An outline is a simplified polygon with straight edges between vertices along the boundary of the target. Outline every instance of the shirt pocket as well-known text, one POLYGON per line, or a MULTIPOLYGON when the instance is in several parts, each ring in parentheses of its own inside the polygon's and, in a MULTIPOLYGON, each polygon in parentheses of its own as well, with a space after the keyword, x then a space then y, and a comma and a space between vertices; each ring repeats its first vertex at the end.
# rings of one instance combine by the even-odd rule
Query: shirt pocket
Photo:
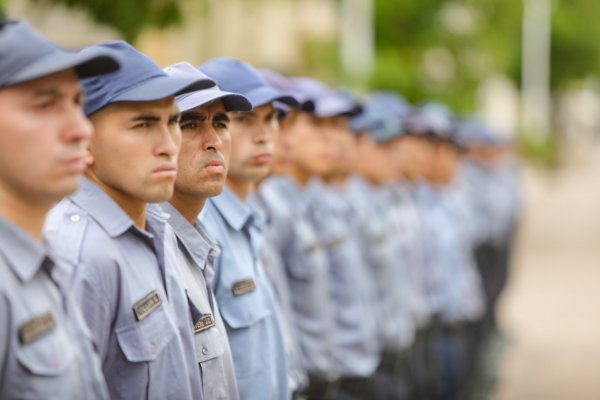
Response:
POLYGON ((215 325, 207 330, 194 334, 194 342, 197 362, 201 364, 205 362, 221 356, 224 354, 225 346, 223 335, 215 325))
POLYGON ((74 367, 75 363, 76 352, 65 330, 59 325, 52 331, 30 343, 18 345, 15 351, 15 356, 20 366, 22 367, 15 382, 19 392, 14 394, 18 397, 26 399, 32 398, 63 399, 71 396, 72 388, 76 393, 76 388, 79 377, 74 367))
POLYGON ((222 317, 226 324, 236 375, 238 379, 246 377, 257 376, 268 366, 268 360, 271 356, 269 349, 269 320, 271 313, 256 292, 226 299, 219 304, 222 317))
POLYGON ((219 308, 223 319, 231 329, 239 329, 250 328, 258 323, 270 315, 270 311, 264 302, 258 286, 254 292, 245 294, 235 297, 231 297, 219 300, 219 308))
POLYGON ((139 362, 150 362, 156 360, 159 355, 176 335, 176 329, 169 321, 163 309, 164 304, 159 308, 143 320, 121 328, 116 329, 117 338, 120 347, 127 360, 134 363, 139 362))

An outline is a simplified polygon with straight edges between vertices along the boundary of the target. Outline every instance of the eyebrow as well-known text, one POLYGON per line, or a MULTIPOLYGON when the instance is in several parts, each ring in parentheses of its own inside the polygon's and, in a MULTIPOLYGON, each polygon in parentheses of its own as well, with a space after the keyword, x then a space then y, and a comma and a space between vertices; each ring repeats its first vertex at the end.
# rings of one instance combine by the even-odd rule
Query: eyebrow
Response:
POLYGON ((198 111, 193 111, 191 112, 186 112, 181 115, 180 123, 192 121, 202 121, 206 120, 207 117, 205 113, 197 112, 198 111))
POLYGON ((230 118, 224 113, 218 113, 213 117, 213 121, 216 122, 230 122, 230 118))
POLYGON ((158 122, 160 121, 160 117, 156 115, 152 114, 141 114, 132 119, 134 120, 132 121, 139 122, 158 122))
POLYGON ((58 88, 45 88, 47 89, 42 89, 38 90, 33 93, 33 97, 59 97, 64 96, 65 92, 58 88))

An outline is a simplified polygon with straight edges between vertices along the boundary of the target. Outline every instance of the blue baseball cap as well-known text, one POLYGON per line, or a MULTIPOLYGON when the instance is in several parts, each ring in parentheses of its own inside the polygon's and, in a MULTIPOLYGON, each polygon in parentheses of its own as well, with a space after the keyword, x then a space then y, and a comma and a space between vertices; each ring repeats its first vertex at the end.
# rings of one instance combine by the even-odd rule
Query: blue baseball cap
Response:
POLYGON ((412 108, 410 104, 400 95, 392 92, 375 92, 370 96, 362 113, 351 119, 349 126, 352 131, 356 133, 367 132, 372 138, 378 142, 386 142, 392 140, 405 134, 405 128, 403 122, 403 118, 409 114, 412 108))
POLYGON ((65 50, 58 46, 25 22, 13 20, 0 21, 0 88, 27 82, 73 68, 80 79, 117 71, 119 64, 109 52, 103 51, 73 52, 65 50))
MULTIPOLYGON (((181 112, 184 112, 204 105, 218 99, 222 101, 226 111, 252 111, 252 105, 247 98, 239 94, 221 90, 213 81, 214 85, 210 88, 187 93, 176 96, 176 101, 181 112)), ((172 77, 181 78, 211 79, 188 62, 181 62, 168 66, 163 70, 172 77)))
POLYGON ((318 117, 322 118, 340 116, 354 116, 360 113, 362 108, 359 104, 347 96, 332 89, 317 79, 306 77, 297 77, 291 79, 291 89, 299 99, 300 103, 311 101, 314 106, 313 114, 318 117))
POLYGON ((95 52, 101 50, 109 51, 117 57, 122 66, 119 71, 108 76, 101 76, 89 78, 82 81, 86 95, 84 107, 84 112, 88 116, 98 111, 109 104, 119 102, 145 102, 159 100, 171 96, 212 87, 216 83, 208 78, 179 78, 170 76, 153 60, 127 43, 120 41, 110 41, 84 49, 83 52, 95 52))
POLYGON ((258 71, 248 63, 237 59, 229 58, 215 58, 203 64, 198 67, 201 71, 210 77, 215 79, 220 88, 227 91, 240 94, 244 96, 252 103, 253 107, 257 107, 274 102, 279 102, 292 107, 298 107, 298 102, 294 97, 275 88, 268 84, 258 71))
POLYGON ((449 108, 443 104, 438 102, 424 103, 421 107, 416 109, 404 119, 404 124, 410 134, 417 135, 433 135, 448 140, 452 140, 452 134, 455 132, 454 125, 455 124, 453 115, 449 108))
MULTIPOLYGON (((298 108, 307 112, 314 112, 314 104, 312 100, 308 99, 300 93, 294 90, 293 84, 290 79, 275 71, 268 69, 260 69, 259 71, 267 83, 276 89, 288 94, 295 98, 299 104, 298 103, 298 108)), ((285 111, 289 110, 289 106, 284 105, 275 103, 285 111)))

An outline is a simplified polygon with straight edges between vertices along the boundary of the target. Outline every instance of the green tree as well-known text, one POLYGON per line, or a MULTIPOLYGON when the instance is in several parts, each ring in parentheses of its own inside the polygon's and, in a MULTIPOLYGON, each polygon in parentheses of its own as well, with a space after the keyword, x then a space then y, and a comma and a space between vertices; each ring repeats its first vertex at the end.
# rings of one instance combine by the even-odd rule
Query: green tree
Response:
POLYGON ((98 22, 108 25, 114 28, 129 42, 133 42, 142 31, 144 29, 148 27, 156 27, 161 28, 180 23, 182 19, 182 12, 179 0, 35 0, 41 2, 60 4, 75 8, 82 9, 88 12, 91 17, 98 22))
MULTIPOLYGON (((370 84, 375 88, 392 88, 404 94, 413 101, 435 98, 445 101, 460 110, 473 110, 475 90, 481 81, 492 74, 505 74, 519 84, 521 67, 522 0, 375 0, 375 9, 377 50, 376 69, 370 84), (438 58, 429 57, 429 63, 442 62, 451 63, 451 75, 447 80, 437 81, 427 74, 426 64, 432 49, 437 49, 438 58)), ((600 12, 600 3, 587 0, 553 0, 551 43, 551 85, 553 90, 560 89, 571 82, 600 72, 600 47, 597 42, 600 35, 600 25, 596 20, 600 12)))

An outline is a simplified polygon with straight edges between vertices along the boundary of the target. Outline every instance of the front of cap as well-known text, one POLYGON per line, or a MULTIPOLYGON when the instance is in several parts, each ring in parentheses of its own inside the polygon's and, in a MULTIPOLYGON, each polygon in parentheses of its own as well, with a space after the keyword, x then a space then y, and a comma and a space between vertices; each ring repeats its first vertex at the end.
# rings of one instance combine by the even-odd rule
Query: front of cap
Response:
MULTIPOLYGON (((240 94, 224 91, 215 84, 213 87, 183 94, 176 97, 176 101, 181 112, 185 112, 216 100, 222 101, 226 111, 230 112, 235 111, 252 111, 252 105, 248 99, 240 94)), ((211 79, 188 62, 182 62, 165 67, 164 71, 172 77, 177 78, 193 78, 201 80, 211 79)))
POLYGON ((10 20, 1 22, 0 29, 0 88, 27 82, 73 68, 80 78, 86 78, 116 71, 119 67, 119 63, 110 52, 99 50, 92 52, 72 52, 64 50, 24 22, 10 20))
POLYGON ((297 107, 298 103, 295 98, 269 85, 255 68, 248 64, 240 60, 229 58, 216 58, 205 63, 199 66, 200 71, 212 78, 215 79, 220 88, 227 91, 240 94, 247 98, 252 103, 253 107, 257 107, 274 102, 280 102, 292 107, 297 107))
POLYGON ((100 76, 82 80, 86 96, 84 110, 88 116, 98 111, 111 103, 124 102, 144 102, 153 101, 194 91, 209 88, 215 85, 214 81, 208 78, 185 78, 171 77, 153 60, 124 41, 111 41, 86 48, 83 52, 109 51, 117 57, 122 66, 118 72, 107 76, 100 76))
POLYGON ((311 101, 314 105, 314 111, 311 113, 320 118, 343 116, 347 116, 351 117, 360 113, 361 107, 353 100, 335 91, 317 79, 306 77, 296 77, 291 80, 291 89, 300 96, 302 97, 303 101, 311 101))

